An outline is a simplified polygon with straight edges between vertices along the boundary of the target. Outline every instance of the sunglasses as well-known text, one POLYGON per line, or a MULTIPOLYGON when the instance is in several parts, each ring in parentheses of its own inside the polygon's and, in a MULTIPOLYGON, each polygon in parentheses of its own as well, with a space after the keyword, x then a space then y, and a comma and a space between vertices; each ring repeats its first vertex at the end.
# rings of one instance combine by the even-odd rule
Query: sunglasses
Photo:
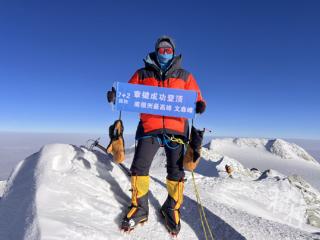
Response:
POLYGON ((158 51, 159 54, 166 54, 164 53, 169 54, 173 54, 173 49, 171 48, 159 48, 158 51))

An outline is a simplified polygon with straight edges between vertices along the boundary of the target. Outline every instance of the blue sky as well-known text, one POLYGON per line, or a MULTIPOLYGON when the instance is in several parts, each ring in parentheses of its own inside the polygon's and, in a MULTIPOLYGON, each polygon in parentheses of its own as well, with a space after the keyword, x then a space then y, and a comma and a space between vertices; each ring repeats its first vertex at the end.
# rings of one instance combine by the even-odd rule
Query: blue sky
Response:
MULTIPOLYGON (((206 113, 196 119, 196 126, 212 128, 217 136, 238 136, 308 138, 320 139, 320 17, 319 12, 320 2, 316 0, 302 1, 123 1, 59 1, 29 1, 0 1, 0 131, 78 132, 104 132, 117 117, 117 113, 112 111, 105 98, 105 94, 114 81, 127 81, 136 70, 142 66, 142 60, 148 52, 152 51, 157 37, 163 34, 170 34, 176 41, 177 51, 183 55, 183 66, 194 74, 201 88, 208 105, 206 113)), ((134 132, 139 116, 134 113, 124 113, 124 120, 127 133, 134 132)))

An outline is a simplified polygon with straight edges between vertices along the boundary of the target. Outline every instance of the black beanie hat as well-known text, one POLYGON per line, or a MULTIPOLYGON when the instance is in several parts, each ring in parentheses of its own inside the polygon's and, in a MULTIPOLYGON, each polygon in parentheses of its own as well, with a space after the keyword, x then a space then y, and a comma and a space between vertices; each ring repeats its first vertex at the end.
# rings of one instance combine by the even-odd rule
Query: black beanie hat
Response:
POLYGON ((175 44, 172 38, 168 36, 164 35, 160 37, 159 37, 155 44, 155 51, 156 51, 161 47, 168 47, 166 48, 171 47, 175 52, 175 44))

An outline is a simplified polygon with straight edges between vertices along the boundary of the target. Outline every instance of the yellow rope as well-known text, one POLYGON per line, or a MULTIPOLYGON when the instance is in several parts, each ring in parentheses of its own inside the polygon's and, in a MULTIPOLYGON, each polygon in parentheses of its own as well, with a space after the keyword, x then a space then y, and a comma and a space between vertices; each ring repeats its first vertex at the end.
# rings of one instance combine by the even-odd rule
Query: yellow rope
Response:
MULTIPOLYGON (((196 190, 195 190, 197 202, 198 209, 199 213, 202 226, 205 236, 205 239, 208 240, 208 238, 206 230, 204 223, 203 217, 204 219, 204 217, 201 210, 201 206, 200 206, 198 197, 197 192, 196 190)), ((195 182, 193 177, 193 181, 194 189, 196 189, 196 187, 195 182)))
POLYGON ((173 136, 172 136, 169 138, 171 142, 175 142, 179 144, 183 145, 187 144, 180 138, 177 138, 173 136))
POLYGON ((200 195, 197 187, 196 184, 194 176, 194 172, 192 170, 192 176, 193 184, 197 200, 198 208, 200 216, 202 227, 203 228, 206 240, 208 240, 209 239, 207 235, 206 229, 204 225, 204 222, 205 222, 207 229, 210 234, 211 239, 213 240, 215 239, 213 234, 208 223, 207 219, 203 206, 201 202, 200 195), (203 220, 204 218, 204 221, 203 220))
POLYGON ((201 206, 201 203, 199 198, 199 194, 197 190, 197 188, 194 177, 193 170, 192 173, 193 184, 196 196, 198 208, 199 213, 200 217, 203 230, 205 235, 205 239, 208 240, 207 232, 206 231, 206 227, 205 227, 203 218, 204 218, 201 206))

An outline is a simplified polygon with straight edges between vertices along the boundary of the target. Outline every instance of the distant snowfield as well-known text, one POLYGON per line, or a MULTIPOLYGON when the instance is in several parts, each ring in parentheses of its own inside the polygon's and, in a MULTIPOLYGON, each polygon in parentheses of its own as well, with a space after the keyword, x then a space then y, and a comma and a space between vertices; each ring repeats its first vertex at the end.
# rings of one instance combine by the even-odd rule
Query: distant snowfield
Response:
POLYGON ((215 139, 208 145, 213 152, 236 159, 248 168, 257 168, 260 170, 272 169, 277 170, 286 175, 290 175, 297 174, 301 176, 319 190, 320 190, 320 164, 302 149, 290 149, 286 142, 276 142, 280 145, 279 148, 289 153, 286 157, 282 156, 286 154, 286 152, 282 152, 279 154, 270 152, 264 145, 269 141, 266 139, 246 139, 244 138, 240 139, 226 138, 224 139, 215 139), (305 154, 305 158, 304 158, 295 154, 298 152, 302 155, 305 154), (293 152, 293 156, 289 155, 293 152))
MULTIPOLYGON (((133 239, 172 239, 167 233, 158 211, 167 196, 165 184, 165 156, 162 150, 158 152, 152 165, 149 201, 150 201, 150 219, 144 226, 140 226, 129 235, 122 234, 118 229, 120 220, 130 201, 130 182, 126 175, 105 155, 97 151, 89 151, 85 148, 64 144, 50 144, 18 164, 8 180, 0 205, 0 239, 24 239, 28 240, 41 239, 133 239)), ((203 158, 196 172, 195 176, 209 224, 217 239, 242 240, 320 239, 320 228, 314 226, 320 223, 320 193, 298 176, 288 177, 275 170, 263 172, 249 170, 239 161, 221 153, 222 148, 235 143, 233 140, 214 140, 208 148, 203 148, 203 158), (234 168, 233 178, 228 177, 224 170, 225 163, 230 165, 234 168)), ((191 174, 187 172, 186 177, 184 204, 181 210, 182 229, 178 239, 204 239, 192 182, 191 174)), ((292 158, 291 163, 297 161, 301 164, 310 164, 318 169, 320 164, 310 161, 292 158)), ((133 157, 134 149, 128 149, 125 164, 129 167, 133 157)), ((297 152, 279 151, 294 156, 297 152)), ((250 144, 238 146, 251 149, 250 144)), ((262 159, 257 157, 256 164, 262 159)))

